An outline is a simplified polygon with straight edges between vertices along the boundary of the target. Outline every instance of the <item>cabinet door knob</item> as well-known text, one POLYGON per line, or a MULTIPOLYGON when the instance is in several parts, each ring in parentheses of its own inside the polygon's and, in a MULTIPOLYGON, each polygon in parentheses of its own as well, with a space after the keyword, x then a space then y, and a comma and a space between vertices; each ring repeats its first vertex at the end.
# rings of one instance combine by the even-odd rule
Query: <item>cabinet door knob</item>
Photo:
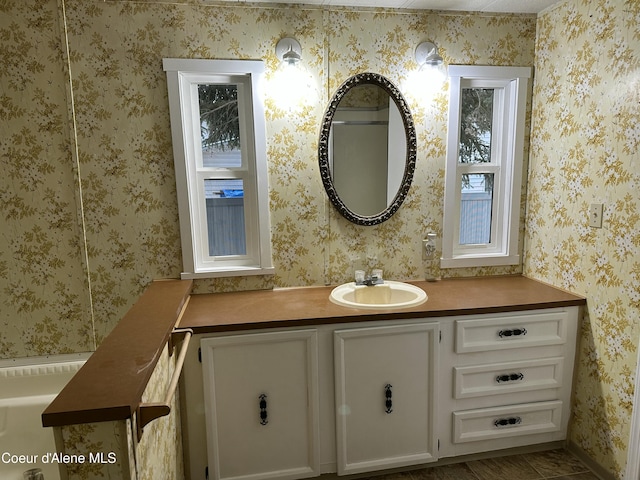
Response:
POLYGON ((521 417, 516 416, 516 417, 503 418, 495 420, 493 425, 497 428, 499 428, 516 425, 520 424, 522 421, 521 417))
POLYGON ((523 373, 518 372, 520 373, 515 373, 498 375, 496 378, 496 382, 499 383, 508 382, 519 381, 524 380, 524 376, 523 373))
POLYGON ((527 334, 527 332, 526 328, 515 328, 511 329, 501 330, 497 333, 500 338, 511 337, 523 336, 527 334))
POLYGON ((386 384, 384 388, 385 390, 385 413, 389 414, 392 413, 392 385, 390 384, 386 384))
POLYGON ((265 425, 268 423, 267 414, 267 395, 262 393, 259 397, 260 420, 260 425, 265 425))

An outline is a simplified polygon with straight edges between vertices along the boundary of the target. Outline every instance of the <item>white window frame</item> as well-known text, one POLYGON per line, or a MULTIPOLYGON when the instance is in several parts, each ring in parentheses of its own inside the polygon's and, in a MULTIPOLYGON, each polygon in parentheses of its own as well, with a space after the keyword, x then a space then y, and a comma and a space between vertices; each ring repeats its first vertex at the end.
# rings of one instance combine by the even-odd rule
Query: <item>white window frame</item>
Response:
POLYGON ((512 265, 520 264, 519 241, 520 206, 524 147, 526 101, 531 67, 473 66, 451 65, 448 69, 450 85, 450 95, 448 128, 441 268, 512 265), (459 162, 459 144, 462 88, 495 88, 498 96, 494 102, 494 115, 492 133, 492 154, 490 163, 464 164, 459 162), (491 227, 491 238, 489 243, 476 245, 460 244, 460 224, 462 175, 470 173, 494 173, 494 184, 491 227))
POLYGON ((264 66, 263 61, 245 60, 221 60, 164 58, 163 65, 167 77, 181 237, 183 264, 182 278, 208 278, 217 277, 274 274, 271 251, 266 148, 265 119, 261 88, 264 66), (240 167, 234 168, 203 167, 198 98, 198 84, 237 84, 238 88, 242 158, 240 167), (242 179, 244 186, 244 204, 246 247, 246 255, 209 256, 204 179, 242 179))

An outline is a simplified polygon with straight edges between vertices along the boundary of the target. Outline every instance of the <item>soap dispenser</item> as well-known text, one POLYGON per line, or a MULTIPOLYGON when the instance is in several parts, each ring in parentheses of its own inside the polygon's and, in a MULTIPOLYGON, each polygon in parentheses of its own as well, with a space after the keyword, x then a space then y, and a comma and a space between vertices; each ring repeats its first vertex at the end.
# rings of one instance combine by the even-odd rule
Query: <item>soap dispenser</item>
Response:
POLYGON ((428 233, 426 238, 423 242, 423 258, 425 261, 425 281, 436 281, 440 280, 440 276, 438 260, 436 254, 436 233, 428 233))

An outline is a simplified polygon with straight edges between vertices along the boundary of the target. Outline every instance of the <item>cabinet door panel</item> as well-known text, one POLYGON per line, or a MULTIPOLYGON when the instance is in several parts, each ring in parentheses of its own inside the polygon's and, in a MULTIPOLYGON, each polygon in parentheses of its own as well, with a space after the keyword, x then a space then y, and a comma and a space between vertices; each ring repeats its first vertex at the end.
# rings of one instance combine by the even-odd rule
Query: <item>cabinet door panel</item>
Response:
POLYGON ((437 323, 430 323, 342 330, 334 332, 335 360, 338 468, 338 474, 347 474, 429 462, 436 459, 436 440, 433 426, 435 410, 435 374, 437 366, 437 323))
POLYGON ((315 331, 304 330, 211 338, 202 340, 209 467, 214 479, 292 479, 319 475, 319 456, 317 386, 317 337, 315 331))

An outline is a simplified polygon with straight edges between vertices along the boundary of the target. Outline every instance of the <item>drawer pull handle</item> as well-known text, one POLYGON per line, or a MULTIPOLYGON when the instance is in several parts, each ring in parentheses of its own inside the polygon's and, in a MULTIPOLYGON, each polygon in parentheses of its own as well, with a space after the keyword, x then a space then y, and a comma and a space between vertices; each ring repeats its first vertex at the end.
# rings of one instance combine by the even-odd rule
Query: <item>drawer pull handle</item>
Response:
POLYGON ((494 421, 494 427, 499 428, 506 427, 521 424, 522 421, 521 417, 511 417, 509 418, 504 418, 498 419, 494 421))
POLYGON ((513 328, 515 329, 500 330, 497 335, 501 338, 508 337, 523 336, 527 334, 527 330, 524 328, 513 328))
POLYGON ((525 378, 524 377, 523 373, 513 373, 509 374, 505 374, 499 375, 496 378, 496 382, 499 383, 517 381, 521 381, 525 378))
POLYGON ((267 416, 267 400, 266 402, 267 395, 262 393, 259 397, 260 419, 260 424, 263 425, 267 425, 268 421, 267 416))
POLYGON ((390 384, 386 384, 384 388, 385 390, 385 413, 389 414, 393 412, 392 405, 392 385, 390 384))

